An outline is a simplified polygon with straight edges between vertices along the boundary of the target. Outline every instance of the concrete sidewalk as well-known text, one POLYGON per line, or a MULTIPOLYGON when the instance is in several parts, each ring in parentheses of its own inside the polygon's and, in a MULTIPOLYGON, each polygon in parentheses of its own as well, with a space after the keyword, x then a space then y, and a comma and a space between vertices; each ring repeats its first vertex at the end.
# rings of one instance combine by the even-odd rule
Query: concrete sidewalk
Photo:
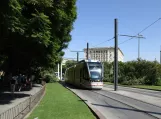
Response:
POLYGON ((1 92, 0 95, 0 114, 17 105, 25 100, 31 96, 37 93, 42 87, 42 86, 38 84, 34 84, 33 88, 31 90, 27 91, 25 91, 15 92, 14 97, 11 95, 11 92, 5 91, 6 92, 1 92))
MULTIPOLYGON (((154 105, 161 107, 161 98, 159 97, 151 96, 144 94, 137 92, 139 93, 135 92, 127 91, 128 90, 124 91, 126 90, 121 90, 115 91, 111 88, 103 87, 103 91, 104 90, 114 93, 125 96, 131 98, 142 101, 143 102, 144 102, 154 105)), ((147 89, 146 91, 148 91, 147 89)), ((154 90, 153 92, 155 92, 154 90)), ((158 92, 157 90, 156 92, 158 92)))

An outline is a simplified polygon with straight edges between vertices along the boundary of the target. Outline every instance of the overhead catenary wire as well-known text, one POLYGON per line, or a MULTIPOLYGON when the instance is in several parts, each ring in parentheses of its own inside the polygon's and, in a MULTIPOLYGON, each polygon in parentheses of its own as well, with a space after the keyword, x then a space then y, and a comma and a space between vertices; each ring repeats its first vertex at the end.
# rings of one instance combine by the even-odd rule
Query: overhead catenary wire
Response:
POLYGON ((110 41, 114 39, 114 38, 115 37, 111 38, 100 43, 94 46, 93 48, 96 48, 96 46, 100 45, 106 42, 110 41))
POLYGON ((131 38, 120 43, 118 44, 120 45, 134 38, 133 36, 132 38, 131 38))
MULTIPOLYGON (((158 19, 146 27, 142 30, 135 35, 137 35, 143 32, 156 23, 160 20, 161 20, 161 18, 158 19)), ((118 44, 120 45, 134 38, 133 36, 132 38, 130 38, 118 44)))
POLYGON ((143 29, 143 30, 138 33, 139 34, 146 30, 153 25, 160 20, 161 20, 161 18, 159 18, 159 19, 155 21, 151 24, 143 29))

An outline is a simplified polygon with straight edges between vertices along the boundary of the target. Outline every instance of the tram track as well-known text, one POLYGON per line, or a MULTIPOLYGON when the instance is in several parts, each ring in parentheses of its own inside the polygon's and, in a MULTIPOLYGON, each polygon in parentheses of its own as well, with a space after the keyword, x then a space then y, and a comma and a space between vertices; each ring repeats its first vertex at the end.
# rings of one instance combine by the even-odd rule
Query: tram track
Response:
MULTIPOLYGON (((120 103, 131 108, 132 108, 133 111, 139 112, 145 114, 154 119, 161 119, 161 112, 160 114, 161 110, 161 107, 148 103, 135 99, 129 97, 114 93, 103 90, 101 91, 102 90, 98 91, 92 91, 91 89, 91 92, 95 93, 104 97, 111 99, 120 103), (140 107, 138 107, 142 105, 142 106, 147 108, 150 110, 146 110, 140 107), (159 112, 152 111, 153 109, 156 110, 160 110, 159 112), (99 92, 103 92, 104 94, 103 94, 99 92), (125 100, 128 100, 126 103, 125 100), (104 95, 106 94, 104 93, 108 94, 108 95, 104 95), (115 98, 117 97, 119 96, 119 98, 115 98), (111 96, 112 93, 113 96, 111 96), (131 102, 133 103, 128 103, 131 102), (110 94, 110 97, 109 95, 110 94)), ((105 103, 107 104, 106 100, 105 103)))
POLYGON ((93 106, 102 114, 107 118, 110 119, 149 119, 161 119, 161 107, 139 100, 126 96, 119 94, 113 92, 109 90, 109 91, 105 89, 99 90, 91 90, 71 88, 71 90, 75 92, 75 94, 79 95, 79 97, 91 104, 93 106))

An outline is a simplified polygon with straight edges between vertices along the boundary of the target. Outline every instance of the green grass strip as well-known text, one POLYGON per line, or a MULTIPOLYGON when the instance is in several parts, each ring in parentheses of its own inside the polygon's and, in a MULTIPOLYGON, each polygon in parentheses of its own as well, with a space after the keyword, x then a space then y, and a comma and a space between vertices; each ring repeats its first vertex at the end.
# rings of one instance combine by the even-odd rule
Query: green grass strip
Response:
POLYGON ((103 82, 104 84, 113 85, 113 83, 109 82, 103 82))
POLYGON ((29 117, 28 119, 33 119, 38 117, 38 119, 94 119, 96 118, 90 110, 86 105, 85 103, 80 100, 77 96, 67 89, 62 86, 61 84, 57 83, 50 83, 52 84, 47 84, 46 89, 46 93, 44 97, 40 103, 32 113, 29 117))

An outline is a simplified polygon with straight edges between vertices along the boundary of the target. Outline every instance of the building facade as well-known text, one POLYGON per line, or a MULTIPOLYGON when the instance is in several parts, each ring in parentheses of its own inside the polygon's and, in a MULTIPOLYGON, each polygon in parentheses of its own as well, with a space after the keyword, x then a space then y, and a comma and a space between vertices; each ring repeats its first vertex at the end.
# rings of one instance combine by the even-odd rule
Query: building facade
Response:
MULTIPOLYGON (((89 59, 96 60, 98 60, 102 62, 113 62, 114 60, 114 47, 101 47, 99 48, 89 48, 88 53, 88 55, 89 59)), ((118 61, 122 61, 123 62, 124 55, 122 51, 118 48, 118 61)), ((87 58, 87 49, 84 49, 85 58, 87 58)))

